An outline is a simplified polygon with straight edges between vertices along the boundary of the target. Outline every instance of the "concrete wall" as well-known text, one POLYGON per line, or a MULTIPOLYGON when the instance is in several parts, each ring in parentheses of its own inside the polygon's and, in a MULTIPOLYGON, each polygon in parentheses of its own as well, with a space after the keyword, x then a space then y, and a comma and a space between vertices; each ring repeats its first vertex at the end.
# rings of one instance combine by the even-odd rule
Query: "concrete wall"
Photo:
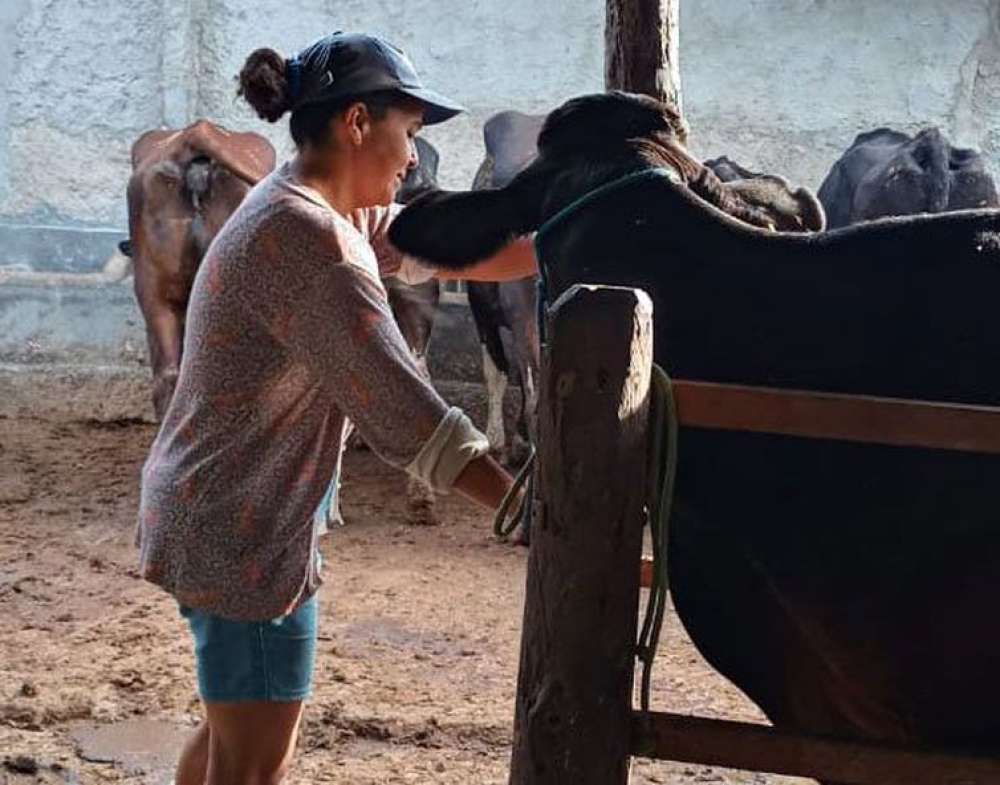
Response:
POLYGON ((789 174, 794 180, 817 188, 833 162, 859 132, 886 124, 908 132, 932 123, 941 127, 955 143, 983 149, 996 176, 1000 171, 1000 4, 995 0, 908 0, 904 3, 885 0, 681 0, 681 62, 685 112, 692 128, 692 146, 705 157, 726 153, 750 167, 789 174))
POLYGON ((159 126, 181 127, 203 116, 227 126, 265 133, 284 157, 292 151, 285 120, 274 126, 260 121, 236 95, 234 78, 248 53, 259 46, 272 46, 288 56, 318 36, 336 29, 380 32, 408 52, 426 81, 468 106, 469 114, 427 134, 442 150, 441 170, 444 184, 460 188, 470 183, 481 154, 481 122, 495 111, 513 106, 539 112, 577 93, 601 89, 603 5, 599 0, 510 0, 502 4, 479 0, 444 3, 439 0, 302 0, 290 6, 285 0, 4 0, 0 5, 0 264, 43 270, 98 270, 127 224, 124 189, 129 175, 129 146, 142 131, 159 126), (53 249, 53 234, 65 250, 53 249))
MULTIPOLYGON (((234 95, 234 77, 249 50, 266 44, 289 54, 324 32, 336 29, 377 31, 406 49, 428 82, 466 104, 469 114, 426 133, 442 152, 441 175, 446 187, 466 187, 481 157, 481 124, 493 111, 513 107, 542 113, 571 95, 602 89, 604 3, 600 0, 300 0, 291 6, 283 0, 4 0, 0 4, 0 364, 129 368, 145 374, 142 322, 116 262, 100 277, 126 227, 124 194, 132 140, 151 127, 185 125, 199 117, 268 134, 283 157, 291 151, 284 121, 275 127, 257 120, 234 95)), ((681 0, 681 65, 685 111, 692 129, 691 146, 703 157, 727 154, 752 168, 778 172, 814 188, 857 133, 884 124, 911 131, 927 124, 939 124, 957 143, 982 148, 996 173, 1000 154, 1000 0, 681 0)), ((458 362, 441 362, 441 372, 468 376, 479 361, 471 344, 458 362)), ((450 335, 466 335, 471 328, 456 314, 450 335)), ((457 337, 441 350, 446 353, 461 344, 457 337)))
MULTIPOLYGON (((274 127, 256 119, 234 95, 234 76, 248 51, 269 44, 288 54, 329 29, 369 29, 385 34, 408 51, 428 81, 468 105, 469 114, 426 133, 441 149, 444 184, 460 188, 470 181, 481 154, 481 123, 493 111, 511 106, 541 112, 573 94, 601 89, 603 4, 600 0, 510 0, 504 3, 427 0, 302 0, 292 14, 282 0, 6 0, 0 4, 0 266, 82 271, 99 269, 126 224, 124 197, 130 143, 144 130, 159 126, 183 126, 199 116, 268 134, 283 156, 291 150, 284 122, 274 127)), ((830 164, 858 132, 886 123, 910 131, 930 122, 942 126, 955 141, 984 149, 995 168, 1000 147, 1000 17, 998 0, 908 0, 685 0, 681 6, 682 78, 694 149, 705 156, 726 153, 751 166, 782 172, 816 188, 830 164)))

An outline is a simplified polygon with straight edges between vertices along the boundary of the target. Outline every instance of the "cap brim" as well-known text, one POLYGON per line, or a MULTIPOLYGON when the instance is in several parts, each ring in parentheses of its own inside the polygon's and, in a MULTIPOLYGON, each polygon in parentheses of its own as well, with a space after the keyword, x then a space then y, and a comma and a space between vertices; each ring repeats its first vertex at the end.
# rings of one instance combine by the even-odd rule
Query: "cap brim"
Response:
POLYGON ((400 88, 399 91, 418 100, 425 106, 424 125, 434 125, 448 120, 465 111, 465 108, 440 94, 424 88, 400 88))

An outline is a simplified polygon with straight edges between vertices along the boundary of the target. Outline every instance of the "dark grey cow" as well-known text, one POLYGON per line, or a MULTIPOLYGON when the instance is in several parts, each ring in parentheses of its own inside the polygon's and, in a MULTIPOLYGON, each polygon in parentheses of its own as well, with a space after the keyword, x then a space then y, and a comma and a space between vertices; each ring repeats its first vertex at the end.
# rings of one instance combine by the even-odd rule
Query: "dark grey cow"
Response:
POLYGON ((829 229, 886 216, 931 213, 998 206, 998 197, 993 178, 985 169, 983 157, 975 150, 953 147, 937 127, 923 129, 914 137, 888 128, 881 128, 858 135, 852 144, 833 166, 820 187, 819 198, 825 208, 829 229))
MULTIPOLYGON (((681 182, 650 174, 579 210, 547 232, 545 257, 550 299, 579 281, 645 288, 654 303, 654 359, 679 379, 1000 406, 1000 373, 992 359, 1000 355, 1000 210, 983 210, 893 218, 821 233, 777 233, 748 226, 745 219, 769 222, 716 186, 717 178, 683 153, 661 104, 638 96, 603 94, 572 100, 548 116, 539 139, 539 157, 505 188, 494 191, 430 193, 415 201, 396 221, 389 236, 401 249, 456 269, 539 227, 592 189, 652 167, 670 167, 681 182)), ((994 622, 1000 599, 1000 456, 684 428, 679 437, 679 464, 669 542, 669 583, 676 610, 695 644, 711 664, 755 701, 778 727, 820 735, 995 750, 1000 744, 1000 627, 994 622)))
MULTIPOLYGON (((525 459, 533 426, 532 421, 538 395, 539 347, 536 317, 536 277, 526 279, 501 284, 474 282, 467 283, 469 303, 483 351, 484 376, 488 395, 487 436, 492 448, 512 465, 525 459), (503 403, 508 379, 515 370, 521 388, 521 404, 516 431, 508 444, 504 428, 503 403), (510 331, 511 339, 505 346, 502 330, 510 331)), ((485 157, 476 174, 473 190, 503 188, 537 156, 537 139, 545 115, 532 115, 507 110, 489 118, 484 126, 485 157)))

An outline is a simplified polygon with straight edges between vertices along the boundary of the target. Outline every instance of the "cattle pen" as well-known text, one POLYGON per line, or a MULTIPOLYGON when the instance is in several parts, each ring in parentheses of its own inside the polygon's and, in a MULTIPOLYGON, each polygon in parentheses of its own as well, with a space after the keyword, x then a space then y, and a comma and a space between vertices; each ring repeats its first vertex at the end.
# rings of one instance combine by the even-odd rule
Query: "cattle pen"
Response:
MULTIPOLYGON (((636 567, 642 553, 652 369, 652 305, 645 293, 636 289, 578 284, 565 291, 542 315, 545 322, 539 413, 539 487, 528 567, 510 782, 514 785, 626 785, 632 756, 791 775, 859 785, 928 785, 1000 782, 1000 758, 995 751, 934 749, 878 743, 860 739, 810 736, 764 725, 633 710, 640 572, 636 567)), ((673 382, 678 424, 684 426, 996 454, 1000 452, 1000 412, 995 408, 679 382, 673 382)))

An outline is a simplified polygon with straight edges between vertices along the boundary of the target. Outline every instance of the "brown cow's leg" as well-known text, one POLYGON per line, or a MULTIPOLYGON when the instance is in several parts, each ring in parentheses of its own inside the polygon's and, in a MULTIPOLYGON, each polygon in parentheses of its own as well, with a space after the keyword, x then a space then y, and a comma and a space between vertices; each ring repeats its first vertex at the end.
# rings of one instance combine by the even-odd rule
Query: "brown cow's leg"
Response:
POLYGON ((133 178, 129 188, 130 231, 134 263, 134 291, 145 322, 153 385, 152 397, 156 420, 162 420, 173 394, 179 372, 187 303, 198 262, 190 235, 193 216, 192 209, 182 196, 184 172, 173 162, 164 162, 139 180, 133 178))
POLYGON ((184 311, 167 306, 159 308, 155 314, 147 318, 147 328, 153 377, 153 404, 157 420, 161 421, 172 398, 179 374, 183 339, 184 319, 184 311))
POLYGON ((136 258, 135 273, 135 293, 145 321, 150 364, 153 378, 152 400, 157 421, 161 421, 171 400, 179 372, 182 347, 185 312, 185 307, 170 302, 162 293, 163 287, 148 261, 140 256, 136 258))
MULTIPOLYGON (((433 490, 429 485, 413 477, 409 477, 407 487, 407 522, 413 525, 440 525, 435 508, 436 497, 433 490)), ((416 363, 422 376, 429 381, 430 375, 426 357, 422 355, 415 355, 416 363)))

